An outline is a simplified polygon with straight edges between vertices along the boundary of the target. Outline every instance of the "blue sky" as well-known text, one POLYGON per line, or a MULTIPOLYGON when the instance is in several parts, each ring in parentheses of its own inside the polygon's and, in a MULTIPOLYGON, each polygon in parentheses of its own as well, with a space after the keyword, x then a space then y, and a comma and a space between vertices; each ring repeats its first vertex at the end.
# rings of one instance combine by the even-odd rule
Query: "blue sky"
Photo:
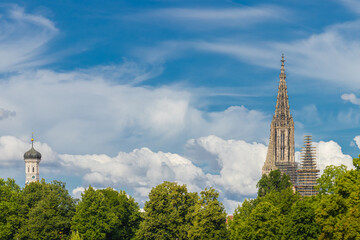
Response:
POLYGON ((0 98, 0 153, 0 177, 14 177, 20 185, 24 182, 22 153, 28 149, 31 133, 35 132, 36 146, 43 154, 41 176, 48 180, 56 179, 66 181, 70 192, 78 196, 82 189, 90 184, 99 188, 108 186, 129 191, 142 205, 150 188, 166 180, 186 183, 193 192, 210 185, 218 189, 229 212, 246 197, 254 197, 268 141, 270 123, 275 106, 281 55, 285 54, 288 89, 291 111, 296 123, 296 144, 299 151, 303 136, 310 133, 318 146, 319 164, 322 168, 327 164, 350 164, 352 157, 359 155, 360 133, 360 40, 360 2, 353 0, 303 1, 155 1, 13 1, 0 4, 0 83, 2 91, 0 98))

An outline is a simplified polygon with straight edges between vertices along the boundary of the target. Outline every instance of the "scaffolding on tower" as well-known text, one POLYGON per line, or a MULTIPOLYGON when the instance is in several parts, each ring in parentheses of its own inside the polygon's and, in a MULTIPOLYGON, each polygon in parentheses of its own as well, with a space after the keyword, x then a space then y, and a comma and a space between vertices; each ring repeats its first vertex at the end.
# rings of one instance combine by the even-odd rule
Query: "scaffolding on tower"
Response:
POLYGON ((304 146, 302 147, 300 156, 301 158, 301 163, 299 168, 297 171, 297 184, 296 189, 298 193, 302 196, 312 196, 317 195, 318 191, 314 188, 317 184, 316 180, 318 179, 319 171, 317 168, 316 159, 316 149, 312 145, 312 135, 304 135, 304 146))

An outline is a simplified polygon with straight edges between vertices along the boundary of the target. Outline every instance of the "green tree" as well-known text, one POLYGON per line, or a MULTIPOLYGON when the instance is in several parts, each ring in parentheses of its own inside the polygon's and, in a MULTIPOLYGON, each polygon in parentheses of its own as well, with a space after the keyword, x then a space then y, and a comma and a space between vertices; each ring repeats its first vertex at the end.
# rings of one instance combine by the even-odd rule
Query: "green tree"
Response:
POLYGON ((245 235, 251 234, 252 230, 248 225, 248 220, 251 214, 251 213, 256 206, 255 201, 254 199, 245 199, 241 206, 238 206, 235 210, 233 217, 233 220, 230 221, 229 226, 230 235, 230 239, 245 239, 245 235))
POLYGON ((291 187, 290 179, 286 174, 282 175, 280 171, 278 170, 270 172, 269 176, 264 175, 257 185, 259 189, 258 196, 256 199, 250 200, 245 200, 242 205, 238 207, 235 211, 233 219, 229 225, 230 235, 230 239, 285 239, 286 229, 284 228, 287 217, 291 212, 293 204, 299 200, 300 196, 294 193, 291 187))
POLYGON ((316 209, 316 220, 321 228, 321 233, 319 239, 360 239, 360 170, 358 166, 358 159, 354 159, 355 170, 346 170, 344 166, 341 169, 332 167, 330 174, 324 172, 326 178, 331 180, 324 183, 322 187, 324 193, 318 196, 319 202, 316 209))
POLYGON ((238 235, 232 235, 232 239, 245 239, 258 240, 267 239, 271 240, 276 239, 281 239, 282 235, 282 226, 284 222, 283 217, 280 213, 280 210, 271 203, 266 201, 263 201, 256 205, 256 206, 252 211, 248 218, 246 218, 244 222, 243 220, 240 225, 236 226, 238 235))
POLYGON ((192 227, 189 231, 189 239, 227 239, 226 218, 227 216, 224 207, 222 203, 218 201, 219 193, 214 190, 216 189, 210 188, 205 190, 201 192, 201 196, 196 203, 195 208, 193 215, 192 227))
POLYGON ((284 238, 287 239, 309 240, 314 239, 318 239, 320 232, 320 227, 317 223, 315 219, 315 205, 314 207, 315 202, 314 198, 305 197, 298 201, 292 205, 288 215, 286 218, 284 232, 284 238))
POLYGON ((321 229, 321 233, 318 239, 343 239, 342 236, 341 229, 338 228, 339 224, 339 220, 341 220, 346 213, 348 209, 347 203, 344 198, 343 198, 337 194, 324 195, 326 196, 321 197, 320 201, 317 205, 317 207, 315 211, 316 215, 316 221, 319 225, 321 229))
POLYGON ((274 170, 269 173, 269 175, 264 174, 257 184, 258 192, 258 196, 260 197, 264 196, 269 193, 274 191, 279 192, 284 189, 291 187, 292 185, 290 181, 290 177, 288 175, 284 174, 281 173, 280 170, 274 170))
POLYGON ((21 239, 59 239, 60 237, 63 239, 68 239, 70 234, 70 223, 75 211, 75 202, 69 194, 65 187, 64 183, 58 181, 54 181, 51 183, 47 183, 43 180, 40 182, 34 182, 27 185, 25 187, 21 193, 19 200, 21 208, 18 215, 21 217, 21 226, 16 235, 16 238, 21 239))
POLYGON ((16 231, 19 226, 19 220, 17 216, 20 206, 18 200, 20 193, 20 187, 14 182, 16 181, 12 179, 8 179, 5 182, 4 179, 0 178, 0 239, 13 239, 16 231))
POLYGON ((353 160, 353 164, 356 170, 359 171, 360 171, 360 156, 359 154, 358 158, 354 158, 353 160))
POLYGON ((186 186, 177 184, 172 182, 165 182, 153 188, 149 194, 149 201, 146 202, 144 208, 145 212, 144 219, 141 223, 136 235, 140 239, 187 239, 188 232, 192 221, 192 214, 194 211, 194 207, 198 197, 196 193, 188 193, 186 186))
POLYGON ((323 173, 320 178, 316 179, 318 184, 315 188, 318 190, 320 195, 325 194, 329 194, 334 193, 335 189, 335 179, 339 177, 347 171, 347 167, 345 165, 337 166, 336 166, 331 165, 326 167, 323 173))
POLYGON ((280 210, 275 206, 271 203, 266 201, 260 203, 255 207, 250 216, 248 222, 252 229, 253 236, 251 236, 251 239, 281 239, 282 226, 284 222, 283 216, 280 214, 280 210))
POLYGON ((117 224, 118 219, 115 213, 111 211, 109 206, 106 202, 106 196, 101 192, 96 190, 90 186, 85 190, 82 196, 81 200, 76 207, 76 212, 72 219, 71 223, 71 227, 72 231, 78 231, 81 237, 88 240, 99 240, 106 239, 107 234, 111 233, 117 224))
POLYGON ((281 214, 285 215, 289 214, 294 203, 299 200, 300 196, 297 194, 295 194, 292 188, 288 187, 288 188, 282 190, 278 192, 276 191, 271 192, 264 196, 257 199, 257 202, 266 201, 270 202, 280 210, 281 214))
POLYGON ((108 209, 116 215, 117 221, 115 225, 107 235, 105 239, 132 239, 135 235, 136 230, 139 228, 140 220, 140 209, 138 205, 133 198, 128 196, 124 191, 117 192, 111 188, 105 188, 107 189, 97 190, 104 195, 105 199, 104 204, 106 204, 108 209))

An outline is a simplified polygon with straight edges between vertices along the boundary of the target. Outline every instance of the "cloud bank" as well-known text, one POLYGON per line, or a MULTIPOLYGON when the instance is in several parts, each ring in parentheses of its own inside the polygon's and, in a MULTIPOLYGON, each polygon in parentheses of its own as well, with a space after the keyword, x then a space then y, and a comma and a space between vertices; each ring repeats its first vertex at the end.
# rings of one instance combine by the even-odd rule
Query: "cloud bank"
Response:
MULTIPOLYGON (((222 111, 202 111, 198 105, 202 98, 194 90, 179 86, 163 86, 156 88, 137 86, 125 82, 119 83, 114 83, 112 78, 108 78, 108 71, 97 67, 93 69, 79 70, 67 72, 57 72, 48 70, 26 71, 3 78, 0 82, 0 87, 3 92, 0 97, 0 101, 2 109, 12 109, 3 111, 2 127, 0 134, 21 136, 32 130, 46 142, 56 147, 57 152, 67 151, 75 154, 104 152, 114 154, 118 152, 119 148, 127 151, 144 146, 165 151, 180 151, 185 142, 189 139, 211 134, 223 137, 252 141, 265 142, 268 129, 269 116, 260 111, 248 109, 244 106, 232 106, 222 111), (4 117, 12 116, 11 121, 4 117)), ((117 67, 116 75, 125 81, 146 75, 147 70, 137 67, 132 63, 125 62, 117 67)))
MULTIPOLYGON (((187 185, 190 191, 200 191, 206 187, 212 186, 220 192, 221 199, 224 203, 229 213, 233 212, 235 207, 246 198, 252 198, 256 196, 256 184, 261 176, 261 169, 266 157, 267 146, 255 142, 251 143, 240 140, 225 140, 213 135, 189 140, 186 146, 186 153, 182 155, 168 152, 155 152, 148 148, 135 149, 129 152, 120 152, 114 157, 104 154, 91 154, 79 155, 55 153, 46 143, 35 142, 35 148, 42 153, 41 172, 42 177, 51 176, 76 176, 82 180, 83 185, 75 188, 71 191, 75 197, 79 196, 89 184, 97 188, 111 187, 115 189, 124 189, 142 205, 147 199, 148 194, 151 188, 165 181, 172 181, 187 185)), ((1 136, 0 141, 0 167, 23 169, 24 164, 22 154, 30 148, 30 144, 20 139, 10 136, 1 136)), ((341 147, 334 141, 325 142, 313 143, 317 148, 317 154, 319 166, 321 173, 327 165, 345 165, 352 169, 352 158, 342 152, 341 147)))

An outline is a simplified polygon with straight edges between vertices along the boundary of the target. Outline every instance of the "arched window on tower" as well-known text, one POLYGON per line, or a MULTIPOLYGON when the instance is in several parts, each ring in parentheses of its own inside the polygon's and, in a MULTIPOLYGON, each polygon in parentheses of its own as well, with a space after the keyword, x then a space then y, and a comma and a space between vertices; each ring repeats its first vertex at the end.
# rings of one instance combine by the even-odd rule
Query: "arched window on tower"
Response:
POLYGON ((33 167, 32 171, 35 172, 35 167, 33 167))

